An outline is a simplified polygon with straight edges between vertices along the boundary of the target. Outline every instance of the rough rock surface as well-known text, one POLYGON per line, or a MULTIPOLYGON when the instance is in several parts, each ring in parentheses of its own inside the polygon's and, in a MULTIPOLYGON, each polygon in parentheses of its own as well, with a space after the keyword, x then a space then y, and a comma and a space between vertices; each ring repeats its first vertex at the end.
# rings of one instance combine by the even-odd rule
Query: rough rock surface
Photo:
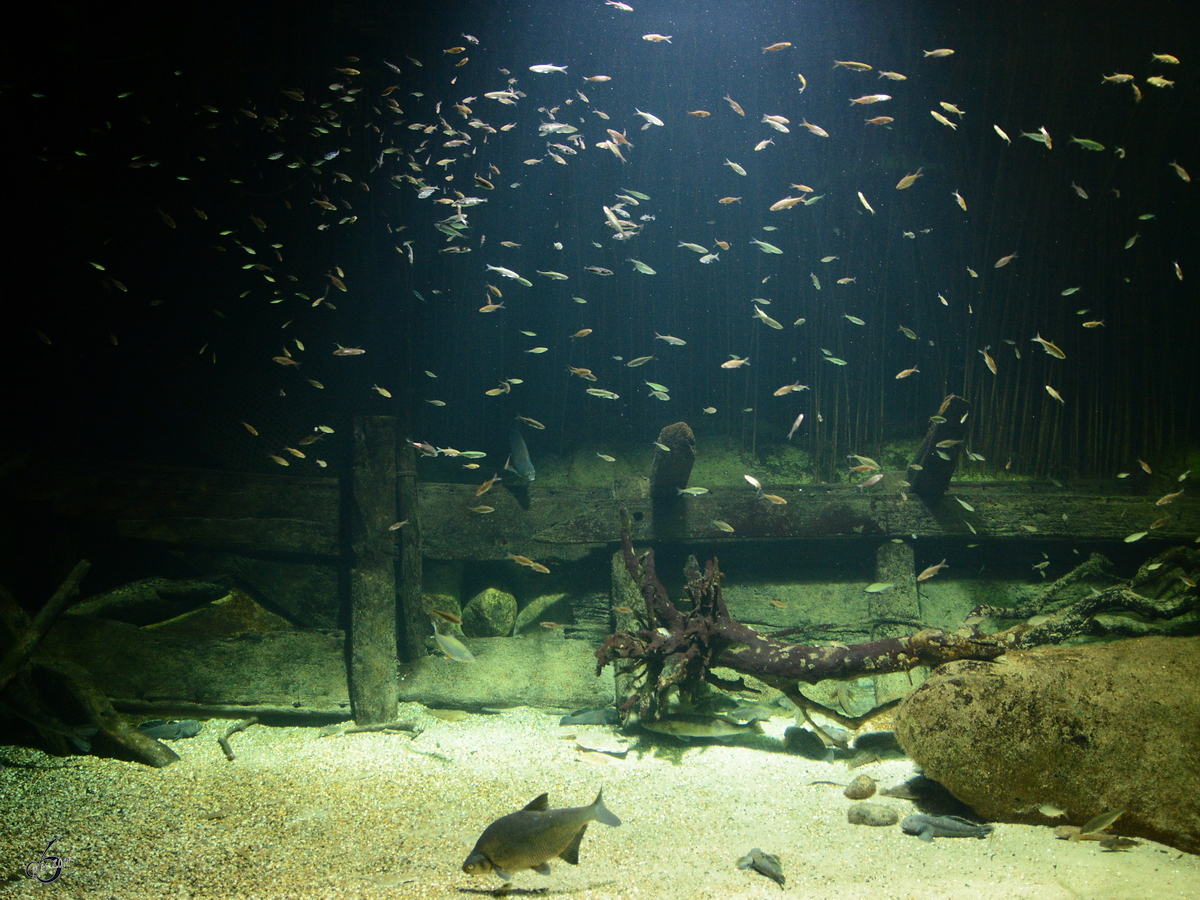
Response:
POLYGON ((612 666, 606 667, 598 677, 595 670, 595 647, 583 641, 565 640, 558 632, 545 632, 536 638, 466 638, 464 642, 476 657, 476 662, 467 664, 440 657, 426 656, 404 667, 400 690, 403 702, 419 702, 430 707, 449 707, 473 710, 516 707, 520 706, 568 711, 585 707, 608 707, 614 702, 612 666))
POLYGON ((541 621, 548 619, 561 621, 564 615, 570 616, 570 609, 568 599, 569 595, 560 592, 535 597, 523 608, 517 613, 513 633, 519 633, 529 628, 536 628, 541 621), (555 614, 551 615, 553 609, 555 614))
POLYGON ((900 705, 895 718, 896 736, 907 753, 925 772, 990 821, 1050 824, 1035 807, 1046 802, 1067 810, 1066 820, 1077 825, 1100 813, 1125 807, 1126 812, 1111 829, 1113 833, 1156 840, 1193 853, 1200 853, 1200 675, 1200 638, 1147 637, 1101 645, 1013 652, 993 662, 961 661, 943 665, 900 705))
POLYGON ((858 802, 849 807, 847 814, 847 819, 850 824, 864 825, 875 827, 886 827, 894 825, 899 821, 900 817, 897 809, 886 804, 871 802, 858 802))
POLYGON ((503 637, 512 634, 517 614, 517 601, 512 594, 490 586, 476 594, 463 609, 463 632, 469 637, 503 637))

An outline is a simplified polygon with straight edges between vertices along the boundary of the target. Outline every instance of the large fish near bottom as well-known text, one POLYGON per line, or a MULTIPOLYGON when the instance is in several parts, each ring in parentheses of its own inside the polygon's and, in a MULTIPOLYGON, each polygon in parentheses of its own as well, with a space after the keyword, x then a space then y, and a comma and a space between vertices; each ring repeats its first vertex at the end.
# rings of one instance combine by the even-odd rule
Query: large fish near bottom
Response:
POLYGON ((531 482, 536 478, 536 472, 531 462, 525 442, 518 428, 513 428, 510 434, 510 456, 505 466, 506 470, 511 471, 531 482))
POLYGON ((993 832, 992 826, 987 824, 977 824, 956 816, 934 816, 917 814, 905 817, 900 824, 903 833, 915 835, 922 841, 932 842, 935 837, 974 837, 983 839, 993 832))
POLYGON ((602 788, 593 803, 587 807, 548 809, 548 794, 542 793, 521 810, 497 819, 486 828, 462 866, 463 871, 471 875, 493 872, 506 881, 510 880, 513 872, 531 869, 543 875, 551 874, 548 861, 557 857, 573 865, 578 865, 579 848, 588 824, 594 820, 610 826, 618 826, 622 823, 602 802, 602 788))

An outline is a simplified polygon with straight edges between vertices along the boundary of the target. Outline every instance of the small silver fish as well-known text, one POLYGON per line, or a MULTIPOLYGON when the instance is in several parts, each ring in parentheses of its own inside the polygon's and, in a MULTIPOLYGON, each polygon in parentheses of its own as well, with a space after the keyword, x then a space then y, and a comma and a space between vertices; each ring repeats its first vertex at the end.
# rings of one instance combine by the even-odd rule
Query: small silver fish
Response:
POLYGON ((455 637, 435 632, 434 637, 439 647, 447 658, 463 662, 475 662, 476 659, 470 650, 460 641, 455 637))

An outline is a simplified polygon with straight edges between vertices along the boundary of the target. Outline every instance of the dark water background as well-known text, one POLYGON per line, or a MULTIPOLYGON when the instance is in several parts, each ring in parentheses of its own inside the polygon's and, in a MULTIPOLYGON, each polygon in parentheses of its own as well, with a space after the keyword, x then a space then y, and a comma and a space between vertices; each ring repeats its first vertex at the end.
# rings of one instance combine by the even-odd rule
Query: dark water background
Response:
MULTIPOLYGON (((665 423, 687 419, 701 438, 769 454, 800 411, 807 419, 794 440, 822 480, 844 479, 846 453, 878 454, 885 441, 917 438, 944 395, 960 392, 975 405, 970 442, 997 471, 1110 477, 1140 457, 1177 463, 1196 433, 1197 192, 1167 165, 1174 159, 1200 175, 1197 80, 1200 47, 1189 4, 770 2, 633 3, 632 14, 596 3, 269 3, 150 7, 52 3, 29 10, 30 24, 6 33, 0 106, 8 134, 7 351, 2 357, 11 449, 284 472, 267 458, 327 422, 345 437, 351 413, 398 414, 412 438, 501 456, 513 416, 532 416, 548 428, 527 435, 535 460, 584 446, 647 445, 665 423), (411 151, 428 141, 416 158, 430 184, 444 185, 436 159, 453 156, 451 188, 489 200, 468 210, 470 253, 447 254, 433 223, 451 213, 390 176, 413 172, 399 152, 371 171, 383 147, 411 151), (653 198, 628 211, 655 217, 634 240, 614 242, 600 209, 630 187, 653 198), (540 106, 580 129, 590 147, 561 166, 544 156, 540 106), (438 99, 445 119, 472 137, 474 157, 406 124, 433 123, 438 99), (302 117, 264 128, 264 117, 318 111, 321 102, 338 109, 341 126, 321 135, 302 117), (796 181, 826 196, 813 206, 768 212, 796 181), (627 165, 593 147, 608 126, 628 132, 627 165), (903 83, 833 67, 833 59, 859 60, 909 76, 903 83), (708 267, 677 243, 719 240, 733 245, 708 267), (528 96, 509 108, 481 96, 506 86, 505 67, 528 96), (452 105, 471 95, 473 114, 508 134, 470 129, 452 105), (956 132, 931 119, 941 100, 967 111, 956 132), (533 281, 532 289, 485 273, 485 263, 512 267, 533 281), (1129 85, 1101 84, 1110 72, 1134 73, 1145 98, 1135 105, 1129 85), (482 315, 486 280, 503 289, 505 309, 482 315), (754 297, 785 327, 777 332, 752 319, 754 297), (1036 333, 1057 342, 1068 359, 1054 360, 1030 341, 1036 333), (792 133, 779 135, 759 120, 765 112, 789 117, 792 133), (390 85, 404 116, 372 111, 390 85), (1019 135, 1042 126, 1055 138, 1052 151, 1019 135), (512 376, 525 381, 500 399, 483 393, 512 376), (350 201, 353 210, 321 213, 316 197, 350 201), (647 397, 646 379, 670 386, 670 403, 647 397), (568 65, 569 76, 529 73, 533 63, 568 65), (848 99, 881 91, 893 101, 854 107, 848 99), (667 125, 643 130, 634 108, 657 114, 667 125), (774 389, 797 380, 812 390, 775 399, 774 389), (341 155, 312 169, 285 167, 299 156, 310 166, 335 148, 341 155), (595 385, 567 376, 567 365, 594 369, 595 385), (1105 144, 1098 154, 1067 143, 1071 134, 1105 144), (335 343, 366 348, 362 357, 333 357, 335 343), (347 294, 328 287, 335 266, 346 272, 347 294), (614 360, 654 354, 655 361, 633 370, 614 360), (329 292, 335 311, 296 297, 329 292), (921 167, 924 177, 903 193, 894 184, 921 167), (732 353, 752 364, 732 372, 718 367, 732 353), (1151 52, 1176 54, 1181 66, 1152 64, 1151 52), (988 346, 1001 371, 992 377, 978 351, 988 346), (760 254, 752 237, 781 246, 783 255, 760 254), (619 393, 615 402, 585 395, 592 385, 619 393), (300 369, 270 361, 287 345, 300 369), (1144 83, 1154 73, 1177 81, 1164 91, 1144 83), (655 331, 687 339, 685 348, 653 340, 655 331), (473 173, 493 179, 495 192, 471 187, 473 173), (802 116, 831 132, 818 138, 799 125, 802 116), (363 89, 345 104, 331 83, 363 89), (895 116, 892 128, 863 125, 873 115, 895 116), (628 257, 648 262, 658 275, 634 273, 628 257), (956 49, 947 60, 921 56, 938 46, 956 49), (539 268, 569 274, 564 283, 533 274, 539 268), (415 266, 394 249, 413 239, 415 266), (671 44, 642 41, 648 31, 672 35, 671 44), (613 269, 610 279, 585 273, 587 264, 613 269), (727 93, 747 110, 742 119, 721 99, 727 93), (246 264, 270 264, 273 285, 246 264), (744 179, 722 164, 727 157, 747 167, 744 179), (308 99, 300 105, 279 92, 300 88, 308 99), (760 48, 783 39, 794 46, 774 54, 760 48), (135 157, 159 160, 156 167, 129 168, 135 157)), ((341 437, 319 445, 336 472, 346 448, 341 437)), ((285 471, 320 475, 309 457, 285 471)))

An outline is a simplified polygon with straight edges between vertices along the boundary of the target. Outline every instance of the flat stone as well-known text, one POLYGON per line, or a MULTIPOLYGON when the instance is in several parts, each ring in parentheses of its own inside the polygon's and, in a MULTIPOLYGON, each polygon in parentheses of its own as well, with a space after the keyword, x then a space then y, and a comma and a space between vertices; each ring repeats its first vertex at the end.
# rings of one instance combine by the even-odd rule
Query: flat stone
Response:
POLYGON ((850 824, 864 825, 875 827, 885 827, 895 825, 900 819, 899 812, 894 808, 885 804, 870 802, 859 802, 852 805, 847 812, 847 819, 850 824))

